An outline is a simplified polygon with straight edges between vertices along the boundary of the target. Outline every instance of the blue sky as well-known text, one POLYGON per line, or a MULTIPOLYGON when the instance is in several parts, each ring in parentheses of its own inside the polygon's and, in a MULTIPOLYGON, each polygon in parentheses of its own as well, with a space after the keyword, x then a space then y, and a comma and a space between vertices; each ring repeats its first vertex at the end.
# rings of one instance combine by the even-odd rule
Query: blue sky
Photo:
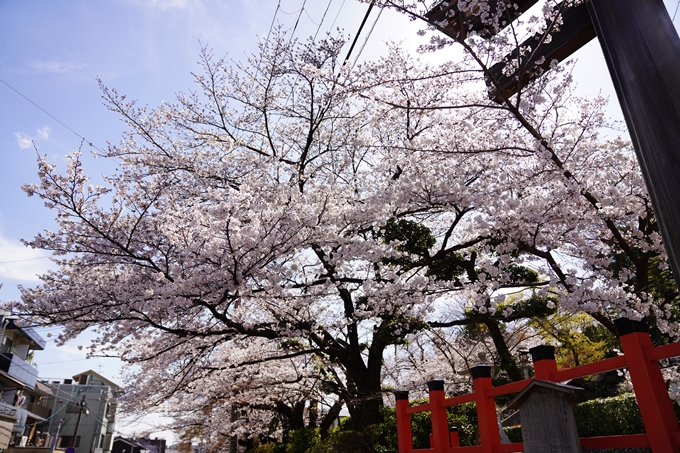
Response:
MULTIPOLYGON (((0 292, 0 301, 19 298, 18 284, 37 285, 36 275, 46 270, 50 264, 43 252, 24 248, 20 242, 45 229, 54 228, 53 215, 37 198, 28 198, 21 189, 22 184, 36 181, 36 153, 45 154, 58 166, 63 163, 63 156, 80 147, 82 136, 99 148, 118 141, 123 129, 122 121, 102 105, 96 77, 143 105, 156 106, 163 99, 171 99, 176 92, 190 88, 201 43, 213 48, 216 54, 239 60, 255 50, 258 37, 266 36, 273 19, 291 30, 298 20, 295 36, 301 39, 339 27, 353 39, 368 5, 352 0, 280 0, 257 0, 0 0, 0 195, 0 281, 4 286, 0 292)), ((35 355, 42 377, 68 377, 91 368, 117 381, 119 364, 107 359, 86 359, 77 346, 88 342, 84 339, 57 349, 50 340, 47 351, 35 355)), ((579 52, 575 75, 582 93, 612 95, 611 115, 618 117, 620 113, 596 39, 579 52)), ((365 59, 379 55, 385 40, 403 40, 410 49, 416 48, 418 26, 397 13, 386 11, 380 17, 362 55, 365 59)), ((91 174, 100 175, 112 171, 111 163, 89 159, 87 164, 91 174)), ((360 40, 360 45, 378 15, 375 9, 360 40)), ((679 0, 665 0, 672 16, 679 0)), ((45 337, 50 331, 42 328, 41 332, 45 337)), ((83 144, 83 152, 91 148, 83 144)))

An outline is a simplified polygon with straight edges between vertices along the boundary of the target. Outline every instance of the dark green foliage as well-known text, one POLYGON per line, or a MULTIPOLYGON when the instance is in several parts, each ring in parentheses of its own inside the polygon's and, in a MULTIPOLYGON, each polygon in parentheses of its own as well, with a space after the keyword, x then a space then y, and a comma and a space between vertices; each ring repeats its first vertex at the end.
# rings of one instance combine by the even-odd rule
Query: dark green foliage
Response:
POLYGON ((510 263, 506 269, 509 273, 511 282, 519 284, 536 283, 539 281, 539 274, 534 270, 524 266, 520 266, 514 263, 510 263))
POLYGON ((429 250, 436 242, 430 229, 414 221, 401 219, 401 220, 387 222, 382 231, 383 240, 388 244, 397 240, 404 243, 394 248, 399 251, 410 253, 422 256, 429 256, 429 250))
POLYGON ((279 444, 267 443, 268 444, 259 445, 254 448, 254 449, 248 451, 250 452, 247 453, 281 453, 277 448, 281 446, 279 444))
MULTIPOLYGON (((458 278, 466 273, 469 279, 476 280, 478 271, 475 267, 477 252, 472 250, 468 259, 462 254, 450 250, 446 251, 442 250, 430 256, 430 249, 436 244, 436 240, 429 228, 413 220, 390 220, 379 232, 379 236, 388 244, 397 241, 401 243, 394 248, 403 254, 398 257, 383 258, 382 262, 387 265, 396 266, 406 270, 421 266, 426 268, 426 275, 435 277, 440 280, 449 281, 459 283, 458 278)), ((539 282, 539 274, 532 269, 511 262, 503 271, 508 275, 510 283, 519 285, 539 282)))
POLYGON ((352 430, 352 422, 351 417, 349 417, 345 416, 341 418, 340 417, 338 427, 335 429, 338 431, 347 431, 352 430))
POLYGON ((611 398, 598 398, 580 404, 574 407, 574 413, 580 437, 587 437, 623 434, 636 434, 645 432, 640 413, 634 395, 630 394, 611 398))
POLYGON ((372 440, 374 444, 376 453, 387 453, 398 452, 398 444, 396 428, 396 414, 394 408, 390 407, 383 407, 384 422, 374 427, 372 434, 372 440))
MULTIPOLYGON (((587 437, 628 434, 639 434, 645 432, 639 409, 634 394, 627 394, 616 397, 595 399, 576 405, 574 411, 579 437, 587 437)), ((672 404, 676 413, 676 417, 680 418, 680 409, 677 404, 672 404)))
MULTIPOLYGON (((366 434, 357 431, 349 430, 344 431, 338 430, 332 435, 307 451, 307 453, 371 453, 382 450, 375 450, 370 439, 366 434)), ((398 450, 392 450, 396 453, 398 450)))
POLYGON ((430 230, 417 222, 408 220, 401 219, 396 221, 389 221, 383 228, 380 233, 385 243, 389 244, 396 241, 402 242, 394 248, 404 254, 398 257, 383 258, 382 262, 388 265, 401 267, 406 270, 410 269, 417 265, 423 258, 429 258, 429 249, 435 245, 436 241, 430 230))
MULTIPOLYGON (((289 442, 285 444, 267 444, 259 446, 249 453, 397 453, 398 449, 395 408, 386 406, 383 410, 384 422, 380 424, 371 426, 364 432, 351 430, 351 421, 349 417, 343 418, 338 426, 327 439, 321 441, 318 429, 307 428, 290 431, 289 442)), ((574 406, 574 413, 580 438, 613 435, 645 433, 644 427, 634 394, 627 394, 615 397, 594 399, 574 406)), ((460 446, 477 445, 477 417, 475 404, 471 402, 447 408, 449 426, 458 427, 460 446)), ((432 430, 429 412, 411 414, 411 420, 414 448, 429 448, 429 436, 432 430)), ((511 442, 522 442, 521 426, 503 428, 511 442)), ((676 415, 680 420, 680 406, 673 404, 676 415)), ((426 404, 428 400, 411 401, 412 405, 426 404)))
POLYGON ((300 428, 302 429, 291 430, 288 435, 288 442, 284 453, 304 453, 319 443, 320 439, 319 428, 300 428))
POLYGON ((502 312, 508 306, 512 308, 512 318, 518 319, 529 318, 543 318, 551 315, 557 312, 557 303, 555 298, 547 297, 541 297, 535 294, 527 299, 523 299, 517 300, 509 304, 498 304, 496 316, 499 321, 503 319, 502 312), (549 302, 553 303, 553 307, 549 307, 549 302))
POLYGON ((464 256, 458 253, 451 252, 436 256, 434 259, 429 261, 426 276, 435 276, 438 280, 447 281, 452 281, 457 282, 458 277, 464 274, 468 268, 473 267, 473 263, 469 260, 465 260, 464 256))
POLYGON ((524 441, 522 439, 522 435, 521 426, 517 425, 518 426, 503 427, 504 431, 507 436, 512 443, 520 442, 524 441))
MULTIPOLYGON (((429 436, 432 431, 431 417, 429 412, 422 412, 411 415, 411 425, 413 437, 413 448, 430 448, 430 441, 429 436)), ((396 432, 396 422, 394 426, 396 432)))
POLYGON ((663 262, 658 256, 654 256, 649 259, 648 278, 648 285, 651 290, 650 293, 657 299, 668 301, 672 301, 674 320, 678 320, 678 314, 680 299, 677 286, 673 277, 672 272, 668 266, 662 266, 663 262))
POLYGON ((279 343, 279 347, 284 350, 289 350, 293 351, 300 350, 304 349, 305 345, 300 340, 294 339, 285 339, 279 343))
MULTIPOLYGON (((477 417, 475 404, 471 402, 447 408, 447 415, 449 426, 458 428, 460 446, 475 446, 477 437, 477 417)), ((390 453, 398 451, 396 424, 396 415, 394 407, 386 407, 383 411, 385 421, 381 424, 372 427, 372 438, 376 453, 390 453)), ((429 437, 432 431, 430 412, 422 412, 411 415, 411 423, 414 448, 429 448, 429 437)), ((429 400, 416 400, 411 402, 412 405, 426 404, 429 400)))
POLYGON ((596 343, 601 342, 605 344, 606 348, 605 358, 609 358, 617 356, 617 351, 620 347, 619 339, 614 334, 601 324, 592 324, 587 326, 583 329, 583 333, 591 342, 596 343))
POLYGON ((387 265, 396 266, 406 270, 419 266, 427 267, 426 275, 435 277, 441 280, 454 281, 468 270, 474 271, 474 259, 466 260, 462 254, 452 252, 439 253, 434 256, 430 256, 430 249, 436 244, 436 240, 429 228, 415 221, 401 219, 396 221, 389 221, 379 233, 387 244, 397 241, 402 243, 394 248, 404 254, 398 257, 383 258, 382 262, 387 265))
POLYGON ((447 408, 447 415, 449 426, 454 426, 458 428, 459 441, 461 446, 469 446, 477 444, 477 426, 478 422, 475 402, 467 403, 458 405, 447 408))

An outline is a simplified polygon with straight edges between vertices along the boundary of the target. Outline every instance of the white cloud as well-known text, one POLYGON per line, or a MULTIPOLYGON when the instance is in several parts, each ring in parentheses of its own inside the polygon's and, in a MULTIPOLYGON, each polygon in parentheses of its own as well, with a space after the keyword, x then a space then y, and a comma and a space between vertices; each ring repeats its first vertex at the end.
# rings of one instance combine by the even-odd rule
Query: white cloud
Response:
POLYGON ((133 3, 147 7, 163 9, 170 9, 174 8, 181 9, 188 7, 191 3, 195 3, 199 0, 127 0, 133 3))
POLYGON ((50 132, 50 128, 46 126, 42 129, 37 129, 36 131, 41 139, 45 140, 49 139, 50 132))
POLYGON ((34 282, 39 281, 37 275, 46 273, 49 269, 54 267, 54 264, 47 258, 48 252, 32 249, 25 246, 19 242, 10 240, 0 234, 0 281, 6 279, 10 279, 34 282))
POLYGON ((32 64, 34 69, 41 73, 69 73, 74 72, 82 67, 82 65, 78 65, 73 63, 65 62, 47 61, 49 62, 39 61, 32 64))
POLYGON ((33 146, 33 142, 31 137, 26 134, 19 132, 18 132, 14 134, 16 138, 18 146, 22 149, 27 149, 32 147, 33 146))

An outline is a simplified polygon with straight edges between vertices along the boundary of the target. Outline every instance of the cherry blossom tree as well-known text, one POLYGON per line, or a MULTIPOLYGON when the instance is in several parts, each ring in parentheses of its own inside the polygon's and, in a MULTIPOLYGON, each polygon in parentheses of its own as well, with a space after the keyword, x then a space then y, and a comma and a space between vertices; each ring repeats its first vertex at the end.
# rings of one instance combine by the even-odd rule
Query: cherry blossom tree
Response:
MULTIPOLYGON (((572 102, 568 90, 551 88, 552 73, 559 69, 554 61, 533 58, 534 52, 540 53, 542 43, 548 43, 561 26, 562 13, 584 2, 577 1, 540 1, 541 13, 517 17, 530 2, 507 2, 491 0, 455 0, 434 5, 418 0, 385 0, 378 3, 398 10, 423 23, 423 33, 431 33, 431 42, 423 51, 439 52, 444 49, 462 51, 460 60, 468 63, 470 80, 476 79, 480 88, 476 93, 489 92, 503 118, 523 131, 534 144, 526 147, 527 153, 543 158, 534 173, 523 165, 504 167, 503 171, 518 182, 541 173, 542 190, 532 192, 539 197, 526 206, 527 191, 517 193, 497 208, 513 209, 524 218, 518 221, 527 225, 527 216, 537 215, 521 235, 511 241, 518 249, 542 260, 551 269, 545 273, 559 280, 560 290, 569 293, 569 297, 560 297, 561 304, 568 309, 584 309, 616 335, 612 318, 621 315, 643 317, 663 331, 677 334, 677 315, 673 314, 678 301, 678 292, 669 269, 651 204, 630 146, 621 137, 603 143, 599 136, 608 126, 602 117, 602 99, 591 100, 581 104, 579 117, 565 116, 563 108, 572 102), (502 78, 518 79, 517 94, 510 96, 501 86, 502 78), (526 82, 526 74, 547 72, 544 76, 530 83, 526 82), (538 37, 530 48, 524 39, 532 35, 538 37)), ((497 227, 509 236, 521 231, 504 224, 497 227)), ((470 110, 485 103, 477 98, 467 100, 470 110)), ((447 106, 439 104, 438 108, 461 108, 460 104, 447 106)))
MULTIPOLYGON (((111 145, 100 155, 118 166, 101 187, 90 185, 80 153, 72 154, 63 173, 41 156, 38 163, 40 183, 24 187, 28 194, 40 196, 56 213, 59 231, 42 233, 27 244, 54 253, 58 269, 42 276, 43 285, 22 289, 22 298, 12 309, 41 323, 67 326, 59 341, 65 341, 92 327, 99 333, 90 350, 122 357, 136 371, 125 400, 143 411, 162 406, 165 401, 182 401, 178 427, 204 424, 223 434, 233 406, 251 408, 251 425, 235 422, 245 434, 276 420, 291 427, 299 425, 298 409, 315 400, 334 410, 344 401, 358 430, 380 421, 386 361, 401 367, 411 340, 426 341, 428 332, 475 324, 487 328, 501 365, 514 380, 521 377, 502 326, 561 308, 589 313, 609 328, 614 315, 647 316, 670 332, 672 294, 660 301, 649 288, 650 262, 664 273, 664 253, 630 145, 622 140, 601 138, 603 100, 583 101, 571 97, 568 73, 556 71, 500 104, 487 99, 484 78, 491 51, 481 42, 458 41, 467 53, 460 61, 429 66, 395 48, 381 60, 350 69, 339 62, 342 40, 331 37, 317 42, 296 42, 280 31, 244 64, 216 59, 205 49, 196 88, 155 109, 140 107, 101 82, 105 103, 130 125, 120 145, 111 145)), ((402 385, 402 380, 392 372, 389 385, 402 385)))

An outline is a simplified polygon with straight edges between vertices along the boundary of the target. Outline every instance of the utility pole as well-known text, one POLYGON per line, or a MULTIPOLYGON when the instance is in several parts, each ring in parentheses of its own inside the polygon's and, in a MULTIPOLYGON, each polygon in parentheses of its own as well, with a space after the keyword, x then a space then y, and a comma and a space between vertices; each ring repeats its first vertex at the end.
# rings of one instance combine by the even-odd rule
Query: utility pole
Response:
POLYGON ((50 453, 54 453, 56 446, 61 426, 64 421, 64 419, 60 419, 57 424, 55 432, 51 441, 50 449, 50 453))
POLYGON ((80 408, 79 413, 76 424, 73 437, 73 447, 78 448, 80 447, 76 447, 78 433, 80 426, 82 416, 83 412, 88 413, 90 412, 87 409, 86 395, 83 396, 79 404, 80 408))

